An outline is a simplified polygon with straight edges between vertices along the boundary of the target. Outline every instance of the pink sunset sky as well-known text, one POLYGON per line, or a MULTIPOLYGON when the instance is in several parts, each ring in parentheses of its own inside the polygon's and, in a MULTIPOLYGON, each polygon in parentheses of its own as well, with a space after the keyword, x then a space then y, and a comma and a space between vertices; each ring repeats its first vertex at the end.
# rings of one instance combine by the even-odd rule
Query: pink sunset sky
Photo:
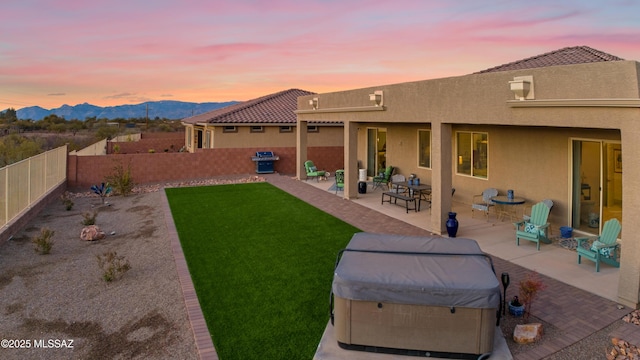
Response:
POLYGON ((0 109, 39 106, 47 109, 86 102, 101 106, 141 103, 145 101, 174 100, 197 102, 243 101, 290 88, 297 88, 320 93, 411 81, 462 75, 569 46, 585 45, 628 60, 640 60, 640 0, 603 1, 569 0, 507 1, 383 0, 266 0, 262 1, 168 0, 147 1, 137 0, 9 0, 3 2, 0 26, 0 109))

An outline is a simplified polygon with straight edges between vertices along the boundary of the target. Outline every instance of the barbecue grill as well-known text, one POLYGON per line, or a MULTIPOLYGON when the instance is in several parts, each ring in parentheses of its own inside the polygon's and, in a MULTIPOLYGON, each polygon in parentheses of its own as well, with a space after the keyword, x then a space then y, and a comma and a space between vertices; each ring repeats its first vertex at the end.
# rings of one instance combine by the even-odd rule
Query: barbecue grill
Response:
POLYGON ((256 151, 256 156, 252 157, 252 161, 256 162, 256 173, 260 174, 263 173, 274 173, 274 161, 279 160, 279 157, 274 155, 273 151, 256 151))

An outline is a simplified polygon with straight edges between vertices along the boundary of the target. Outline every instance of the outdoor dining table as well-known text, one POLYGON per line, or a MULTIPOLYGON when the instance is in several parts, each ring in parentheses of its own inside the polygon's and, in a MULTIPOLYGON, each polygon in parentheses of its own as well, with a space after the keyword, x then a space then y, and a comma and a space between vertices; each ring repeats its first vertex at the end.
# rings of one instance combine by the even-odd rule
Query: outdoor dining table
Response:
POLYGON ((405 192, 412 196, 416 197, 418 199, 418 203, 417 210, 420 211, 421 202, 424 201, 431 203, 431 185, 425 184, 411 184, 407 181, 402 181, 400 182, 392 182, 392 188, 394 188, 397 193, 405 192))
POLYGON ((526 201, 526 199, 519 197, 513 197, 511 198, 505 195, 501 195, 490 198, 496 204, 496 208, 498 216, 498 220, 503 220, 506 215, 513 221, 515 217, 517 220, 517 211, 520 205, 524 204, 526 201))

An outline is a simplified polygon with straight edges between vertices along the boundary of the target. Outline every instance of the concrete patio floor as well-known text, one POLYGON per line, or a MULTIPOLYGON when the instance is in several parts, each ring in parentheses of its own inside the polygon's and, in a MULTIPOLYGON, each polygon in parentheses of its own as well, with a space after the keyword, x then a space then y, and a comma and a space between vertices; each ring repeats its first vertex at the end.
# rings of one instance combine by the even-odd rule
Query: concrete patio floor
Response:
MULTIPOLYGON (((456 212, 459 223, 457 237, 469 238, 477 241, 484 252, 530 270, 534 270, 549 277, 610 300, 616 301, 619 278, 619 269, 606 265, 601 265, 600 272, 595 272, 595 263, 588 260, 583 260, 581 265, 577 264, 577 252, 560 247, 555 241, 551 244, 542 244, 538 252, 535 243, 527 241, 521 241, 520 246, 516 246, 515 239, 515 227, 509 219, 498 220, 492 212, 488 219, 481 215, 476 214, 472 217, 470 205, 464 204, 454 194, 452 211, 456 212)), ((417 212, 411 210, 407 213, 403 202, 399 200, 398 205, 381 202, 381 195, 384 190, 380 188, 375 190, 369 185, 365 194, 358 194, 357 199, 349 199, 353 202, 428 231, 434 231, 430 228, 431 222, 431 214, 427 204, 423 203, 421 211, 417 212)), ((325 181, 310 180, 301 182, 326 191, 335 194, 335 190, 329 190, 333 185, 333 178, 325 181)), ((552 237, 560 237, 559 225, 552 223, 552 237)), ((336 196, 343 197, 342 191, 338 191, 336 196)))

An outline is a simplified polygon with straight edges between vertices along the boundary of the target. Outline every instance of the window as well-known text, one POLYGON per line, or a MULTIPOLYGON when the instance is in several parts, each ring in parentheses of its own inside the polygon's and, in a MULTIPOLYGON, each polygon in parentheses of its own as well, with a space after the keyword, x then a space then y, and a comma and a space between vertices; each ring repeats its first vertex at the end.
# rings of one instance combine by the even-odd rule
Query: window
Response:
POLYGON ((205 137, 204 148, 211 148, 211 131, 205 131, 205 137))
POLYGON ((193 128, 191 127, 189 127, 187 133, 187 143, 189 148, 193 147, 192 146, 192 136, 193 128))
POLYGON ((250 132, 253 133, 260 133, 264 132, 264 127, 262 126, 251 126, 250 128, 250 132))
POLYGON ((457 132, 457 173, 486 179, 488 174, 488 133, 464 132, 457 132))
POLYGON ((293 132, 293 127, 291 126, 280 126, 280 133, 288 133, 293 132))
POLYGON ((419 150, 418 158, 419 162, 418 166, 420 167, 431 168, 431 130, 418 130, 418 152, 419 150))
POLYGON ((307 128, 307 132, 319 132, 319 130, 318 126, 308 126, 307 128))
POLYGON ((223 133, 233 133, 237 132, 237 127, 235 126, 224 126, 223 129, 223 133))

